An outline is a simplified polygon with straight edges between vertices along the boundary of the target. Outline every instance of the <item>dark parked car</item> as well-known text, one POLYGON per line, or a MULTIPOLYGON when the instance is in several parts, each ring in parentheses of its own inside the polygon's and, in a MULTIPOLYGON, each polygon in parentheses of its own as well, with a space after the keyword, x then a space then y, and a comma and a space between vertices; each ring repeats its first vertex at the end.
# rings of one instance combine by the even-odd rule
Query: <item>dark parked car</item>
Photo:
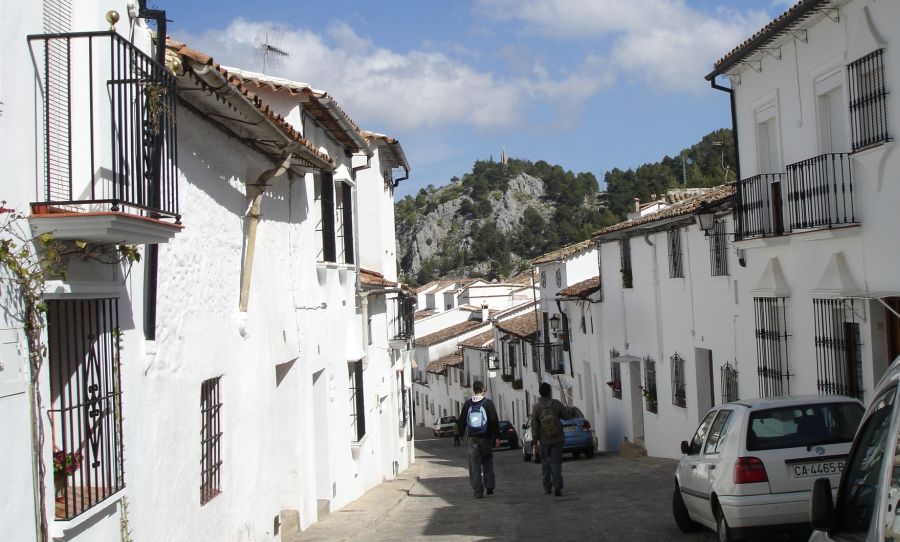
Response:
POLYGON ((499 422, 499 430, 500 434, 499 438, 501 447, 505 446, 511 449, 516 449, 519 444, 519 438, 515 428, 511 422, 503 420, 499 422))

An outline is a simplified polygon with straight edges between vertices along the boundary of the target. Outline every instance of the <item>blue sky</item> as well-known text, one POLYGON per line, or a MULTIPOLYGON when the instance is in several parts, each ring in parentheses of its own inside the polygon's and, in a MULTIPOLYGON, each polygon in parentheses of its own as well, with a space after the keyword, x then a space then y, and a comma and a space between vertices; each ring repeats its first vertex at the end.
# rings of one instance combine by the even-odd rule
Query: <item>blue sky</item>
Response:
POLYGON ((255 71, 263 70, 253 45, 267 32, 271 42, 290 52, 290 56, 266 67, 267 74, 303 82, 329 92, 362 128, 398 137, 412 166, 411 178, 399 185, 398 198, 429 184, 440 185, 469 171, 475 159, 498 158, 502 148, 512 157, 556 163, 576 172, 591 171, 602 183, 603 173, 615 167, 627 169, 677 153, 707 133, 730 124, 727 95, 711 89, 704 79, 715 61, 790 7, 789 0, 554 0, 392 1, 332 0, 328 2, 206 0, 156 1, 155 6, 168 12, 170 36, 213 56, 218 63, 255 71))

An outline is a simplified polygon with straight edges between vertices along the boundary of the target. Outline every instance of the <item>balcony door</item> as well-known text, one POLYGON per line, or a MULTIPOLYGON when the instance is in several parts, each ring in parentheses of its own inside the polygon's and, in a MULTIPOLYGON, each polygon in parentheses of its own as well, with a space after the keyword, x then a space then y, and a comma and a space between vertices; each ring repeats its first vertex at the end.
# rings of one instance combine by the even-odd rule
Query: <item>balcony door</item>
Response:
POLYGON ((849 152, 849 143, 847 125, 847 108, 842 86, 842 72, 836 72, 817 82, 816 87, 818 118, 818 133, 820 154, 849 152))
POLYGON ((778 133, 777 105, 773 103, 757 110, 756 114, 758 161, 758 173, 775 173, 784 171, 778 133))

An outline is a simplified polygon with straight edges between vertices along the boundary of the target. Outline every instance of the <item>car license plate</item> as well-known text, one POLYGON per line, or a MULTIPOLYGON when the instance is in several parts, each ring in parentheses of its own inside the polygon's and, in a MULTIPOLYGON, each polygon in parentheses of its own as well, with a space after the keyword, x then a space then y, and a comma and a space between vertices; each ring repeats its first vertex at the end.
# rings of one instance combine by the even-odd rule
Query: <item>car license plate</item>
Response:
POLYGON ((795 464, 791 467, 793 476, 797 478, 825 476, 836 474, 841 474, 843 470, 845 462, 844 460, 833 460, 827 461, 804 463, 795 464))
POLYGON ((569 426, 563 426, 564 432, 567 433, 572 433, 576 432, 576 427, 572 425, 567 425, 569 426))

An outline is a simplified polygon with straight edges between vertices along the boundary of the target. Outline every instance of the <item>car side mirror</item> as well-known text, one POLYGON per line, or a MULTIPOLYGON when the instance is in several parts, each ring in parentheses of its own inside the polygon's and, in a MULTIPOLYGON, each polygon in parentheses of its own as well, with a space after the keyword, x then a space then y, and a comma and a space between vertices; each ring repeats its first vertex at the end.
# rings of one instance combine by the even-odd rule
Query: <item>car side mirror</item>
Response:
POLYGON ((527 429, 527 424, 522 424, 522 429, 525 430, 527 429))
POLYGON ((680 445, 681 451, 683 454, 688 455, 690 454, 690 446, 688 442, 689 441, 683 440, 680 445))
POLYGON ((831 530, 832 522, 831 518, 834 512, 834 505, 830 480, 827 478, 818 478, 814 483, 811 496, 810 515, 810 524, 813 530, 826 531, 831 530))

